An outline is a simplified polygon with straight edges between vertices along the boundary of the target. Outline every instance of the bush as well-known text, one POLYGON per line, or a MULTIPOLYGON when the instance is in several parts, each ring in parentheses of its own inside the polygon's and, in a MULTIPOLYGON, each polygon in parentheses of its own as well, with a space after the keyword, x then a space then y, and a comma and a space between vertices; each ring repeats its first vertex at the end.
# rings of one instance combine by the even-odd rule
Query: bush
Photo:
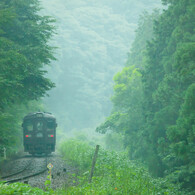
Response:
POLYGON ((19 195, 23 194, 27 195, 29 194, 34 195, 32 194, 37 195, 46 195, 50 194, 49 192, 45 192, 42 190, 38 188, 33 188, 26 184, 20 183, 15 183, 7 185, 8 184, 0 183, 0 194, 10 195, 14 194, 12 195, 19 195))
POLYGON ((182 194, 182 192, 179 192, 177 187, 171 184, 164 179, 156 179, 152 178, 149 174, 143 167, 139 166, 134 162, 130 161, 125 153, 120 154, 116 152, 110 152, 100 148, 96 164, 95 171, 92 183, 88 183, 88 179, 94 153, 95 149, 90 146, 86 143, 75 140, 70 140, 63 143, 60 148, 60 152, 65 160, 71 161, 79 169, 81 174, 78 176, 79 184, 78 186, 70 187, 62 192, 65 194, 128 194, 170 194, 182 194))

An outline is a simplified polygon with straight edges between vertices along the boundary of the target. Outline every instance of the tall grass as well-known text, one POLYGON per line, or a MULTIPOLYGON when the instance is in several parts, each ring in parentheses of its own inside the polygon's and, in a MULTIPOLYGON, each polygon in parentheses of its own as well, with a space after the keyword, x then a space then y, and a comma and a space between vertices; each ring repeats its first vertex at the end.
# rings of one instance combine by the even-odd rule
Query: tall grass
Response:
MULTIPOLYGON (((110 152, 100 148, 98 156, 93 179, 92 183, 88 183, 88 179, 94 153, 95 148, 94 148, 83 142, 74 140, 70 140, 63 143, 59 149, 64 159, 73 164, 79 170, 79 174, 75 180, 78 181, 76 186, 67 186, 63 189, 58 189, 55 191, 49 188, 44 191, 38 188, 33 188, 26 184, 18 183, 7 185, 0 181, 0 194, 38 194, 59 195, 63 194, 74 195, 114 195, 118 194, 125 195, 185 195, 188 193, 180 192, 177 187, 171 184, 167 181, 163 179, 156 179, 152 178, 144 168, 129 160, 125 153, 121 154, 114 152, 110 152)), ((74 178, 75 176, 71 177, 74 178)))
POLYGON ((21 183, 15 183, 11 184, 7 185, 9 184, 5 184, 2 182, 0 182, 0 194, 3 195, 49 195, 54 194, 52 190, 52 192, 47 191, 49 192, 43 191, 43 190, 38 188, 34 188, 29 185, 21 183))
POLYGON ((88 183, 89 172, 91 167, 92 159, 95 149, 86 143, 74 140, 70 140, 63 143, 60 148, 60 152, 64 158, 76 166, 80 170, 80 174, 78 177, 79 182, 78 186, 71 187, 71 186, 60 192, 66 194, 115 194, 142 195, 171 194, 178 195, 183 193, 178 191, 177 187, 171 184, 167 181, 163 179, 155 179, 150 176, 146 170, 142 167, 137 165, 128 159, 126 154, 120 154, 116 152, 110 152, 100 148, 96 164, 95 171, 92 183, 88 183))

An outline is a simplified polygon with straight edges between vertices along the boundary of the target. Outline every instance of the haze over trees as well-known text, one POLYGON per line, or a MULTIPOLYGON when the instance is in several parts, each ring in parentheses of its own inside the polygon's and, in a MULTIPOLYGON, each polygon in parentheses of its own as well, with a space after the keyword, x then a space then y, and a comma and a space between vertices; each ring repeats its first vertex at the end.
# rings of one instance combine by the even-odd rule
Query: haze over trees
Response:
POLYGON ((149 1, 141 0, 142 1, 128 0, 77 0, 69 1, 59 0, 51 1, 41 0, 42 4, 45 8, 45 13, 54 16, 57 21, 57 34, 52 43, 58 46, 55 65, 49 69, 49 77, 56 83, 56 88, 50 92, 50 97, 45 100, 48 110, 54 112, 60 122, 61 128, 67 131, 74 129, 79 131, 83 128, 93 128, 103 120, 105 116, 109 115, 112 106, 110 102, 110 98, 112 94, 113 78, 114 74, 122 68, 127 58, 127 53, 134 38, 134 34, 137 24, 138 17, 144 9, 151 11, 155 7, 160 6, 160 1, 153 0, 149 1))

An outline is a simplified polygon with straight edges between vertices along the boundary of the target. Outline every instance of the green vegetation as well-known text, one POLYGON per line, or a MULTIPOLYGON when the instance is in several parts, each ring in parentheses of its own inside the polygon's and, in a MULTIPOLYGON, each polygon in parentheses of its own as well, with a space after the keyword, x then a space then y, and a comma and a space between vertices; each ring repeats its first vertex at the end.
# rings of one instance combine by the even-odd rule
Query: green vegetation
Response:
POLYGON ((71 194, 75 195, 78 194, 82 195, 93 194, 102 194, 118 194, 133 195, 138 194, 142 195, 157 194, 165 194, 169 195, 182 194, 184 193, 178 190, 178 188, 164 179, 156 179, 152 178, 146 170, 135 162, 129 160, 126 153, 109 152, 105 150, 100 147, 95 168, 94 175, 92 179, 92 183, 88 183, 89 172, 91 168, 92 160, 94 153, 94 147, 88 145, 88 143, 75 140, 68 140, 70 141, 63 142, 60 148, 60 152, 64 159, 75 166, 78 170, 78 175, 73 174, 72 177, 73 180, 72 183, 74 185, 68 186, 65 184, 66 187, 61 189, 53 190, 49 187, 50 181, 45 178, 45 187, 46 187, 44 191, 38 188, 33 188, 26 184, 16 183, 8 185, 6 184, 0 183, 0 194, 17 194, 44 194, 66 194, 70 195, 71 194))
POLYGON ((52 194, 48 192, 46 192, 38 188, 33 188, 26 184, 20 183, 16 183, 7 185, 7 184, 0 183, 0 194, 5 195, 26 195, 24 194, 28 195, 26 194, 37 195, 41 195, 52 194))
POLYGON ((187 1, 183 0, 171 1, 163 1, 168 7, 160 16, 157 12, 150 15, 145 12, 145 17, 141 17, 142 21, 139 25, 134 43, 132 48, 125 68, 114 77, 115 85, 112 100, 114 107, 112 112, 105 122, 98 127, 97 131, 103 133, 110 131, 122 133, 125 136, 123 142, 128 151, 130 159, 139 160, 146 165, 153 176, 159 177, 166 177, 192 193, 194 192, 195 170, 195 131, 194 127, 195 121, 195 88, 194 84, 195 78, 195 49, 194 45, 195 39, 194 31, 195 11, 195 7, 194 0, 187 1), (154 29, 150 32, 148 29, 154 29))
POLYGON ((1 0, 0 5, 0 124, 0 159, 2 155, 2 150, 5 146, 8 154, 17 151, 21 144, 22 137, 21 134, 21 124, 23 116, 28 112, 34 111, 41 107, 40 103, 35 101, 46 95, 46 92, 55 85, 50 80, 45 77, 46 71, 44 71, 44 66, 54 59, 52 52, 53 48, 48 45, 48 41, 51 37, 54 29, 52 24, 54 21, 49 17, 44 16, 44 17, 39 16, 38 12, 40 11, 37 0, 1 0))
MULTIPOLYGON (((182 194, 194 193, 195 169, 195 47, 195 36, 194 32, 195 20, 195 0, 161 0, 166 7, 162 12, 155 9, 152 13, 145 12, 141 15, 136 32, 136 35, 123 70, 114 76, 114 93, 111 99, 113 106, 112 113, 108 116, 111 107, 109 100, 111 89, 113 73, 119 70, 124 61, 126 52, 132 39, 132 34, 137 22, 136 16, 139 12, 133 10, 142 10, 150 2, 154 8, 156 0, 142 0, 138 2, 134 0, 107 0, 93 1, 89 0, 69 1, 55 0, 59 3, 45 0, 56 14, 57 19, 64 16, 62 21, 58 20, 59 34, 54 42, 48 43, 54 33, 54 20, 47 16, 41 16, 42 12, 39 7, 39 0, 1 0, 0 7, 0 162, 3 158, 3 149, 6 148, 8 156, 21 148, 22 138, 21 124, 23 116, 28 112, 32 112, 42 108, 41 100, 54 85, 46 76, 45 66, 49 64, 54 60, 52 43, 57 43, 60 47, 56 56, 60 59, 58 64, 51 68, 49 76, 54 79, 58 88, 51 93, 55 95, 54 99, 47 100, 47 104, 57 113, 59 120, 66 129, 89 129, 97 124, 105 116, 109 117, 95 130, 105 135, 109 149, 117 149, 121 151, 123 145, 127 154, 120 154, 100 149, 93 182, 89 184, 87 180, 94 151, 88 144, 72 140, 62 144, 60 150, 65 159, 70 161, 79 169, 80 173, 74 181, 77 186, 67 188, 63 193, 86 194, 181 194, 182 189, 186 192, 182 194), (145 166, 149 173, 141 166, 135 166, 139 162, 145 166), (63 13, 56 11, 62 4, 66 6, 60 9, 63 13)), ((6 185, 0 184, 0 193, 25 193, 52 193, 31 188, 27 185, 19 184, 6 185)), ((80 139, 85 139, 81 134, 80 139)))
POLYGON ((136 194, 181 194, 175 186, 171 184, 167 181, 163 179, 155 179, 151 177, 145 169, 140 166, 135 162, 130 161, 125 153, 110 152, 100 148, 95 168, 95 171, 92 183, 88 183, 89 172, 91 167, 92 161, 93 156, 95 151, 93 147, 88 145, 87 143, 75 140, 70 140, 61 144, 60 152, 64 159, 69 161, 72 164, 77 167, 79 171, 79 175, 76 177, 75 181, 78 185, 71 187, 71 185, 58 193, 68 194, 127 194, 131 195, 136 194))

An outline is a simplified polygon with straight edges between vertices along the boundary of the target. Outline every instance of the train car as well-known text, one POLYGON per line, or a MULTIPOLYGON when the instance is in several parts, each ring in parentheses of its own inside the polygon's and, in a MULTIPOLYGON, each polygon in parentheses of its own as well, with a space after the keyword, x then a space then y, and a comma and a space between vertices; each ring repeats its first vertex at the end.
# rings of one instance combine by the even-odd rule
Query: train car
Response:
POLYGON ((27 115, 24 117, 22 126, 23 128, 23 137, 24 151, 34 155, 35 154, 50 154, 50 153, 55 151, 56 137, 56 128, 57 126, 56 119, 51 113, 41 112, 37 112, 35 113, 31 113, 27 115))

